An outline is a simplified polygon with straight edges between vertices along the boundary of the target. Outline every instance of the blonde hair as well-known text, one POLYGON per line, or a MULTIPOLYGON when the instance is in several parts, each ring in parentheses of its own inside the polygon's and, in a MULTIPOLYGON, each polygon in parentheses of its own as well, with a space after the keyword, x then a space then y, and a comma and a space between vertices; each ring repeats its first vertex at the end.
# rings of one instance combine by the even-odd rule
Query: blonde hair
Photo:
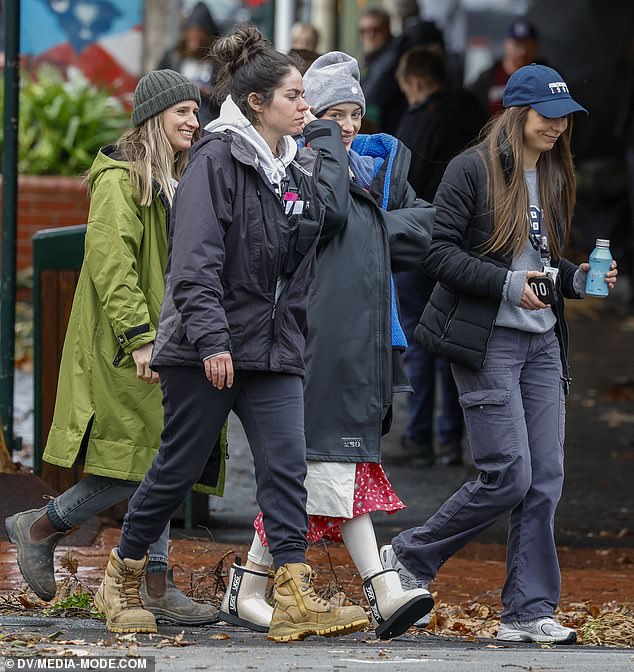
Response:
MULTIPOLYGON (((175 154, 165 132, 163 124, 163 112, 146 120, 139 126, 124 133, 115 145, 117 152, 129 164, 131 184, 141 206, 149 206, 153 199, 153 187, 156 183, 171 205, 175 189, 173 180, 180 180, 188 161, 188 151, 182 151, 175 154)), ((195 141, 200 133, 197 128, 192 141, 195 141)))
MULTIPOLYGON (((529 207, 529 197, 524 175, 524 146, 523 133, 530 106, 508 108, 489 122, 483 131, 484 139, 476 148, 486 166, 487 182, 487 202, 493 221, 493 233, 481 251, 485 254, 498 253, 506 255, 519 255, 526 244, 527 230, 526 213, 529 207)), ((538 178, 540 204, 551 256, 557 259, 568 239, 575 202, 575 178, 570 147, 570 138, 572 130, 572 115, 568 115, 568 125, 551 150, 540 154, 536 167, 538 178)))

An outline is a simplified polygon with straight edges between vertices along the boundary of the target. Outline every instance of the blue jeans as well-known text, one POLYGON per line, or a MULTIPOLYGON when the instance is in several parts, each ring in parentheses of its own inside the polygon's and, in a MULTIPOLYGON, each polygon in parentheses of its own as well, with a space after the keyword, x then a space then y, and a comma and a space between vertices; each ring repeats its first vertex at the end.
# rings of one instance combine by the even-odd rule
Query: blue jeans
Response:
POLYGON ((414 340, 414 332, 425 306, 431 295, 435 282, 431 277, 420 271, 399 272, 394 276, 400 307, 401 323, 408 342, 408 347, 403 357, 407 374, 414 390, 413 394, 408 394, 408 415, 404 434, 415 443, 431 452, 433 444, 436 379, 440 381, 441 403, 441 413, 438 419, 437 435, 440 445, 460 443, 463 435, 463 413, 458 400, 458 394, 449 363, 445 360, 436 356, 414 340))
MULTIPOLYGON (((95 475, 88 475, 49 503, 47 513, 54 526, 62 532, 78 526, 107 509, 131 497, 140 483, 95 475)), ((149 562, 167 564, 168 560, 169 531, 170 527, 168 522, 157 541, 150 545, 148 550, 149 562)))
POLYGON ((468 436, 474 464, 480 473, 477 479, 466 483, 421 526, 404 531, 393 539, 393 548, 401 563, 422 580, 432 580, 443 563, 502 515, 510 515, 507 548, 507 577, 502 592, 503 622, 552 616, 559 601, 561 581, 554 537, 554 515, 561 495, 563 480, 565 408, 559 345, 553 329, 541 335, 495 327, 491 337, 484 366, 479 372, 456 365, 452 367, 465 415, 468 436))

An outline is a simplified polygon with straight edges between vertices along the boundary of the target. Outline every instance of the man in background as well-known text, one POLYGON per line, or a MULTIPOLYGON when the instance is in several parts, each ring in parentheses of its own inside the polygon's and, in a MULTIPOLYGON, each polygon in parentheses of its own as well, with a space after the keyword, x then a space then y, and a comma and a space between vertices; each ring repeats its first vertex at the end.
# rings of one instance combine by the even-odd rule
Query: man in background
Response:
POLYGON ((496 115, 503 109, 502 102, 502 96, 508 80, 512 74, 522 67, 535 63, 545 64, 538 57, 539 42, 538 31, 534 25, 522 19, 514 21, 509 27, 503 45, 503 56, 488 69, 482 72, 470 88, 487 107, 490 117, 496 115))
MULTIPOLYGON (((432 202, 449 160, 475 139, 487 118, 487 112, 475 95, 461 88, 447 88, 447 64, 443 54, 423 47, 417 47, 406 52, 400 59, 396 74, 399 85, 407 99, 409 106, 395 134, 412 152, 408 181, 419 197, 432 202)), ((415 328, 435 285, 435 281, 423 271, 397 272, 395 279, 401 310, 402 325, 409 345, 403 358, 414 392, 408 397, 408 417, 399 447, 386 457, 390 461, 407 461, 419 467, 429 467, 437 461, 443 464, 462 465, 463 416, 449 363, 430 352, 414 340, 415 328), (435 396, 437 380, 441 396, 440 413, 435 431, 435 396), (434 449, 434 442, 438 447, 438 455, 434 449)))

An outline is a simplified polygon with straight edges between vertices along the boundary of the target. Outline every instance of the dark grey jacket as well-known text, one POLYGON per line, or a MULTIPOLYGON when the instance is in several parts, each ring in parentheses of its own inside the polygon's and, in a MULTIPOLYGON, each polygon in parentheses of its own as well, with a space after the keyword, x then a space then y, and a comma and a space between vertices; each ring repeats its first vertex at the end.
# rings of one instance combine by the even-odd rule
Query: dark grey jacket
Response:
POLYGON ((380 134, 375 136, 357 136, 352 147, 359 153, 384 159, 370 186, 369 193, 349 180, 346 184, 346 202, 347 216, 345 224, 318 254, 316 279, 312 286, 308 313, 309 327, 306 353, 305 402, 305 425, 308 460, 359 462, 380 462, 380 441, 383 421, 392 401, 391 272, 421 268, 430 243, 434 212, 430 204, 418 199, 407 182, 410 154, 406 147, 390 136, 380 134))
POLYGON ((235 368, 289 373, 303 375, 308 290, 314 275, 315 253, 320 235, 331 235, 345 220, 347 197, 347 160, 338 125, 331 121, 314 121, 305 131, 313 149, 301 149, 289 168, 292 184, 306 204, 304 215, 298 222, 298 237, 289 236, 289 224, 280 199, 257 163, 254 147, 238 135, 228 132, 209 133, 194 146, 189 164, 178 187, 174 203, 166 276, 166 293, 161 313, 152 366, 177 365, 201 366, 205 357, 223 351, 231 351, 235 368), (278 278, 284 275, 290 255, 296 257, 295 270, 285 278, 285 287, 277 302, 275 297, 278 278))
MULTIPOLYGON (((450 361, 478 371, 483 366, 490 337, 502 298, 502 291, 512 258, 502 255, 482 255, 478 251, 492 234, 492 221, 487 208, 487 185, 485 165, 476 148, 465 151, 450 162, 434 199, 437 212, 431 247, 426 263, 426 271, 438 281, 415 332, 416 339, 431 351, 450 361)), ((573 278, 578 266, 562 258, 550 262, 559 268, 556 290, 557 300, 554 312, 557 319, 556 330, 560 345, 564 376, 567 377, 567 360, 568 330, 563 316, 564 312, 563 298, 579 298, 573 288, 573 278)), ((510 156, 505 156, 506 171, 510 170, 510 156)))

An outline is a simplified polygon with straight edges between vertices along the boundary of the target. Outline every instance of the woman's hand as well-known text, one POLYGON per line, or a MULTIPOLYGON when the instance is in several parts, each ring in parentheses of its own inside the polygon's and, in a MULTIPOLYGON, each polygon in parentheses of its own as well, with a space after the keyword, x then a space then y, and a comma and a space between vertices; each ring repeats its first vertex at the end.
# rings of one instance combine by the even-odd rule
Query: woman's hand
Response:
POLYGON ((314 108, 315 107, 311 106, 304 112, 304 122, 302 128, 302 132, 306 126, 313 121, 317 119, 313 112, 314 108))
MULTIPOLYGON (((610 290, 614 288, 617 278, 618 272, 616 259, 611 262, 610 270, 606 274, 605 278, 607 283, 610 290)), ((588 273, 590 269, 590 263, 581 263, 580 268, 583 272, 588 273)))
MULTIPOLYGON (((548 305, 543 303, 535 294, 528 283, 526 281, 524 288, 520 305, 521 308, 529 310, 538 310, 548 308, 548 305)), ((526 279, 544 275, 544 273, 540 271, 528 271, 526 279)))
POLYGON ((132 352, 131 355, 136 365, 137 375, 138 379, 150 384, 156 384, 160 382, 158 373, 151 370, 149 365, 152 355, 154 343, 153 342, 145 345, 132 352))
POLYGON ((231 389, 234 379, 234 372, 231 354, 227 352, 212 356, 204 360, 205 375, 214 387, 220 390, 226 387, 231 389))

